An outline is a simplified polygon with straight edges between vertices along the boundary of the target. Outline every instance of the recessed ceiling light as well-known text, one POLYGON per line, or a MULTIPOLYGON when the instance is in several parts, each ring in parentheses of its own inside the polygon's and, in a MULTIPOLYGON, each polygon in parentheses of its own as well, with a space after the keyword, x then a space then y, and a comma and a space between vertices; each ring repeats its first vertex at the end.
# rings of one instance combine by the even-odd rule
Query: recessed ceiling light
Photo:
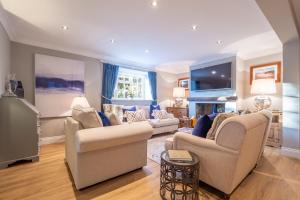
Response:
POLYGON ((152 2, 152 6, 155 7, 157 6, 157 1, 155 0, 153 1, 152 2))
POLYGON ((223 78, 226 76, 223 74, 220 76, 223 78))
POLYGON ((223 41, 221 40, 217 40, 217 42, 215 42, 219 45, 222 45, 223 43, 223 41))
POLYGON ((149 53, 150 52, 147 48, 145 51, 145 53, 149 53))
POLYGON ((213 74, 215 74, 218 73, 214 70, 210 72, 213 74))
POLYGON ((197 25, 193 25, 192 28, 194 31, 197 30, 198 26, 197 25))
POLYGON ((114 41, 116 40, 112 39, 109 41, 113 44, 116 42, 114 41))
POLYGON ((61 29, 65 31, 69 29, 69 27, 65 25, 63 25, 62 24, 61 29))

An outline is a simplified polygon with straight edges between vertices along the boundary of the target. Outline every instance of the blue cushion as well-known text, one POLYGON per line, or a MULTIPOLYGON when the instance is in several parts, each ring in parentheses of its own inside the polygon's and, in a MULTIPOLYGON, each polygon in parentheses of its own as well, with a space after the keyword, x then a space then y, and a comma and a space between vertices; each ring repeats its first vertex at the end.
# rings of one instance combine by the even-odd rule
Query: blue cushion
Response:
POLYGON ((127 111, 136 111, 136 106, 128 106, 124 108, 123 109, 123 113, 125 113, 127 111))
POLYGON ((218 114, 219 113, 211 113, 213 114, 209 114, 208 116, 212 122, 218 114))
POLYGON ((160 105, 150 105, 150 119, 154 119, 154 116, 153 118, 152 114, 154 110, 160 110, 160 105))
POLYGON ((110 120, 108 119, 106 115, 102 112, 98 112, 98 114, 102 121, 103 126, 111 126, 110 120))
POLYGON ((199 118, 193 130, 192 135, 193 135, 201 137, 206 138, 208 132, 211 127, 212 124, 212 120, 210 119, 208 115, 204 115, 203 117, 199 118))

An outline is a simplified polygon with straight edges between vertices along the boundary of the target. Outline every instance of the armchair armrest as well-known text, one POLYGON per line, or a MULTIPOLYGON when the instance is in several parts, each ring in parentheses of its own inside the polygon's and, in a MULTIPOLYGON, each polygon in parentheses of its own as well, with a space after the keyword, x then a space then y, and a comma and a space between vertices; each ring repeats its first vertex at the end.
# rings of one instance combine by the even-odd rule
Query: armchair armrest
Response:
POLYGON ((153 134, 153 130, 149 123, 145 121, 146 122, 140 122, 125 124, 114 126, 86 129, 77 131, 75 140, 77 152, 85 152, 102 149, 136 142, 146 140, 150 138, 153 134))
POLYGON ((236 151, 220 146, 216 144, 215 140, 212 140, 203 138, 189 134, 181 132, 177 132, 174 136, 174 142, 173 144, 175 149, 181 149, 183 144, 186 143, 195 148, 203 148, 207 150, 219 151, 222 152, 232 154, 238 154, 238 151, 236 151))

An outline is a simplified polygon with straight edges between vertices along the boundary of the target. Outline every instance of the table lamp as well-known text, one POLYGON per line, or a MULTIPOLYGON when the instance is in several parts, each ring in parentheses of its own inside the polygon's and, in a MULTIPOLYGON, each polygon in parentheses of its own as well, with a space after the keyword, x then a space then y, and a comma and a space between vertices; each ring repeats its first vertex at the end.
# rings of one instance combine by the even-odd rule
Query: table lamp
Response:
POLYGON ((276 92, 276 87, 275 80, 273 79, 256 79, 258 80, 253 80, 251 88, 251 94, 254 94, 259 95, 255 97, 255 104, 254 104, 257 109, 257 110, 261 110, 270 108, 272 104, 271 98, 268 96, 265 95, 271 94, 275 94, 276 92))
POLYGON ((183 103, 183 99, 185 96, 185 88, 181 87, 177 87, 173 88, 173 96, 175 99, 175 106, 177 107, 181 107, 183 103))
POLYGON ((81 96, 79 97, 75 97, 72 102, 71 106, 71 110, 72 109, 76 106, 78 105, 84 108, 89 108, 90 106, 86 98, 87 97, 81 96))

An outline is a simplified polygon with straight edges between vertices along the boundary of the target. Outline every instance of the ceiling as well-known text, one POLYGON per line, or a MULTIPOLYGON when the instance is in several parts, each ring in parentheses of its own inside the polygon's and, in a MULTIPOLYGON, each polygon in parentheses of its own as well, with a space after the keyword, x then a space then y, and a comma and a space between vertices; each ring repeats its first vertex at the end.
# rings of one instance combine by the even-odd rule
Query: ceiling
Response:
POLYGON ((173 73, 180 73, 185 71, 189 65, 220 57, 237 54, 246 59, 265 54, 281 51, 281 42, 256 4, 255 0, 228 0, 224 1, 216 0, 157 0, 157 7, 152 7, 152 0, 53 0, 30 0, 23 1, 16 0, 0 0, 4 9, 8 24, 6 28, 12 40, 23 43, 95 57, 107 62, 151 68, 155 67, 162 70, 166 70, 173 73), (64 31, 61 29, 62 25, 68 26, 68 30, 64 31), (197 25, 197 29, 193 30, 192 25, 197 25), (222 44, 218 45, 217 40, 222 40, 222 44), (116 42, 111 44, 111 38, 116 42), (149 52, 145 52, 146 48, 149 52))

